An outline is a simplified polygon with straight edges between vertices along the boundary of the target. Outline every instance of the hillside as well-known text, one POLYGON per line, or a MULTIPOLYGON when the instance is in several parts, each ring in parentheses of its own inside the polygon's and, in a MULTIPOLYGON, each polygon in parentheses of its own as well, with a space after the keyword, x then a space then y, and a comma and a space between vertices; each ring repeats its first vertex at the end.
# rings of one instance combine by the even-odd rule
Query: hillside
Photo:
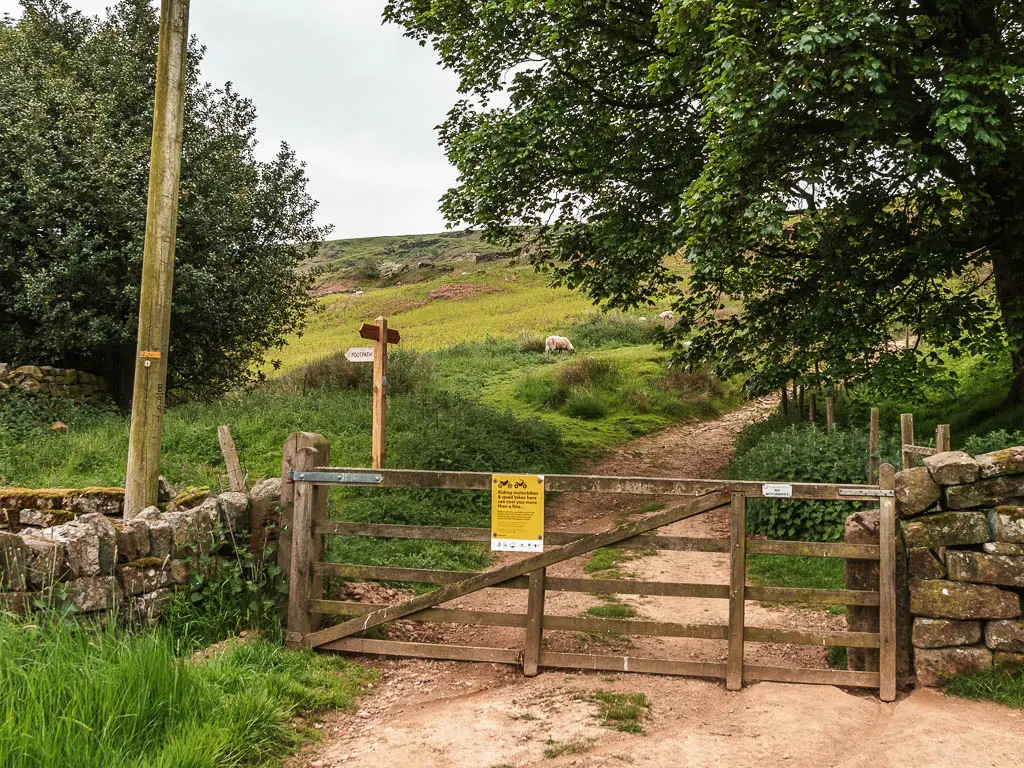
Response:
POLYGON ((472 269, 474 265, 515 258, 517 253, 485 242, 478 231, 453 231, 443 233, 360 238, 328 241, 324 243, 310 266, 322 270, 318 283, 320 292, 325 294, 355 289, 370 284, 389 284, 397 281, 414 282, 444 272, 472 269))

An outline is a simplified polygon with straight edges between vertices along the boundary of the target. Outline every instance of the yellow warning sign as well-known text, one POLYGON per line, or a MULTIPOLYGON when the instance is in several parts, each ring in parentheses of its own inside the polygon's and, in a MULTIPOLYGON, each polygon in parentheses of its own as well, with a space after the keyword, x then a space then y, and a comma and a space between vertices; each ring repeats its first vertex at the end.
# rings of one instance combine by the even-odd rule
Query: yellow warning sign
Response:
POLYGON ((544 476, 495 474, 492 478, 492 496, 491 551, 542 552, 544 531, 544 476))

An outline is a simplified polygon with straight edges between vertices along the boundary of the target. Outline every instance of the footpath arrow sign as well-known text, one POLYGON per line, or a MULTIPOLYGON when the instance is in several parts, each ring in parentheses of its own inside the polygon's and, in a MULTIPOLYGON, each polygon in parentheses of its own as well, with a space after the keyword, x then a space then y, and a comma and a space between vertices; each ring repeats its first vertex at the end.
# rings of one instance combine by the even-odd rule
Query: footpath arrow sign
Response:
POLYGON ((375 348, 371 347, 366 347, 362 348, 350 348, 345 352, 345 356, 348 361, 355 363, 373 362, 375 358, 375 348))

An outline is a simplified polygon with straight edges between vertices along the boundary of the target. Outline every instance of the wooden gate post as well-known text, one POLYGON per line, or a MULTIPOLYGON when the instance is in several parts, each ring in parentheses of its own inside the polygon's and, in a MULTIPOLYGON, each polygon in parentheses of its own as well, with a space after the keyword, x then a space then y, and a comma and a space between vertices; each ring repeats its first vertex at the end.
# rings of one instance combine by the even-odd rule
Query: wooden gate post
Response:
POLYGON ((877 484, 879 476, 880 459, 879 454, 879 432, 880 412, 877 407, 872 407, 870 413, 869 453, 868 484, 877 484))
POLYGON ((941 424, 936 426, 936 453, 947 452, 951 450, 951 433, 949 424, 941 424))
POLYGON ((729 610, 727 677, 726 684, 727 690, 734 691, 741 690, 743 685, 745 600, 746 562, 746 497, 741 494, 733 494, 731 500, 731 528, 729 610))
POLYGON ((907 450, 907 446, 914 446, 914 421, 913 414, 901 414, 900 420, 901 434, 901 469, 908 469, 917 466, 916 457, 914 453, 907 450))
MULTIPOLYGON (((897 635, 896 626, 896 503, 894 496, 884 496, 879 499, 880 504, 879 553, 879 662, 880 683, 879 696, 884 701, 894 701, 896 697, 897 635)), ((879 486, 883 490, 892 491, 895 486, 893 465, 883 464, 880 468, 879 486)))
POLYGON ((303 637, 312 631, 309 600, 322 598, 322 576, 313 574, 313 563, 322 560, 323 538, 316 525, 327 520, 327 488, 305 482, 295 483, 291 477, 291 471, 307 471, 329 464, 329 442, 321 435, 310 433, 294 433, 285 444, 283 466, 282 507, 291 513, 288 520, 282 512, 281 555, 288 551, 289 594, 287 620, 287 645, 294 648, 301 647, 303 637), (288 507, 284 506, 287 495, 288 507))
POLYGON ((529 573, 527 620, 523 659, 523 672, 525 676, 532 677, 538 675, 542 644, 545 595, 545 588, 546 568, 541 568, 529 573))

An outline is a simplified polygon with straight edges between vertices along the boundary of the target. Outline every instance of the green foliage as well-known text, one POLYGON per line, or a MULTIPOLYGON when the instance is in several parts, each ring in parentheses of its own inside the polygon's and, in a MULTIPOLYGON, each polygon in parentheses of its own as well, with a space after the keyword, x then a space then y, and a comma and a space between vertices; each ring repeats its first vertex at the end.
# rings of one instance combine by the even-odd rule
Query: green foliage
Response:
MULTIPOLYGON (((59 0, 23 0, 24 15, 0 19, 0 215, 6 224, 0 231, 0 349, 8 362, 46 363, 102 373, 124 403, 129 395, 134 364, 147 197, 158 27, 157 9, 144 0, 118 0, 103 17, 89 18, 59 0)), ((285 143, 269 160, 256 159, 255 106, 227 85, 216 89, 199 75, 204 50, 194 41, 190 48, 169 358, 169 391, 173 398, 219 394, 253 377, 265 354, 299 329, 315 302, 309 291, 314 275, 296 271, 327 232, 313 223, 317 203, 308 196, 305 169, 285 143)))
POLYGON ((449 220, 478 226, 495 242, 539 245, 533 260, 552 263, 557 277, 610 304, 629 308, 670 293, 681 318, 671 332, 678 341, 694 332, 693 344, 677 350, 690 366, 709 365, 721 379, 744 373, 753 392, 768 392, 794 376, 808 383, 854 379, 869 372, 889 391, 909 392, 943 365, 934 349, 889 343, 907 325, 937 348, 972 353, 1008 344, 1014 359, 1011 394, 1024 402, 1024 245, 1020 236, 1024 195, 1021 4, 880 4, 863 0, 758 3, 676 0, 638 5, 592 1, 388 0, 384 17, 405 27, 409 37, 435 50, 442 64, 459 78, 460 97, 440 131, 442 145, 460 176, 441 204, 449 220), (693 268, 684 280, 670 269, 666 257, 682 252, 693 268), (724 295, 742 303, 742 314, 721 316, 724 295))
POLYGON ((1019 671, 1015 674, 996 666, 978 673, 957 675, 948 681, 945 690, 949 695, 976 700, 988 700, 1016 709, 1024 709, 1024 671, 1019 671))
POLYGON ((563 408, 565 414, 570 417, 575 418, 591 420, 601 419, 607 415, 610 410, 597 394, 583 390, 577 390, 568 397, 563 408))
MULTIPOLYGON (((317 390, 354 390, 372 393, 373 367, 365 363, 354 363, 347 360, 343 351, 303 365, 269 381, 265 386, 267 390, 284 394, 304 394, 317 390)), ((388 391, 390 395, 403 395, 426 389, 430 386, 433 375, 433 361, 428 355, 398 348, 389 350, 388 361, 388 391)))
POLYGON ((0 390, 0 443, 24 440, 34 433, 51 433, 51 425, 56 422, 62 422, 72 428, 83 426, 114 414, 115 410, 112 403, 81 403, 58 397, 18 390, 0 390))
POLYGON ((215 643, 245 630, 255 630, 276 643, 283 638, 281 619, 283 596, 287 589, 284 576, 274 560, 274 548, 270 546, 261 558, 255 558, 247 549, 244 542, 239 542, 237 553, 229 558, 201 555, 196 558, 190 576, 188 591, 175 593, 168 604, 164 622, 176 640, 179 653, 187 652, 215 643))
POLYGON ((226 766, 274 765, 303 741, 291 724, 292 716, 329 708, 347 709, 375 674, 337 658, 292 652, 263 641, 232 645, 199 664, 176 658, 174 635, 162 630, 135 635, 111 626, 99 629, 81 626, 72 621, 33 617, 32 624, 0 614, 0 752, 0 764, 12 768, 136 766, 140 768, 222 768, 226 766))
MULTIPOLYGON (((793 425, 764 435, 754 444, 737 453, 729 468, 729 475, 736 479, 769 481, 866 483, 868 456, 866 431, 836 428, 831 434, 816 427, 793 425)), ((859 507, 853 504, 829 501, 756 499, 750 501, 748 509, 748 525, 750 532, 778 539, 822 541, 838 540, 841 536, 845 518, 859 507)), ((884 445, 883 460, 894 461, 898 447, 892 439, 884 445)))
POLYGON ((593 552, 584 567, 586 573, 591 574, 614 569, 621 563, 630 559, 629 555, 625 552, 617 548, 600 548, 593 552))
POLYGON ((972 436, 963 442, 963 450, 974 456, 1013 447, 1024 445, 1024 431, 1020 430, 1009 432, 1005 430, 996 430, 986 434, 972 436))
POLYGON ((592 315, 571 329, 570 337, 577 350, 587 350, 617 346, 635 346, 655 343, 660 340, 662 327, 653 321, 641 322, 638 318, 618 313, 609 312, 592 315))

